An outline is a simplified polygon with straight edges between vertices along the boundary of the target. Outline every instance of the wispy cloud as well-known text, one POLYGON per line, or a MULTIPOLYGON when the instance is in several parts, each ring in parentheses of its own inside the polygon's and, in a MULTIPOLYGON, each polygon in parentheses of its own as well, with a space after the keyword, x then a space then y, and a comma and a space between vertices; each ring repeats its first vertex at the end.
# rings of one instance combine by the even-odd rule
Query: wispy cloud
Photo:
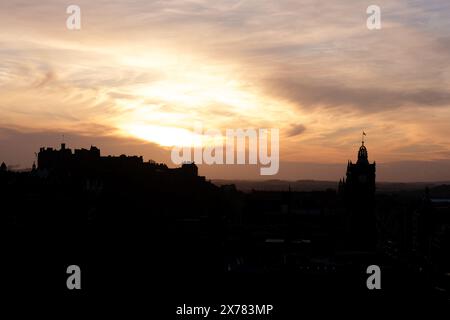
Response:
POLYGON ((113 1, 76 1, 82 10, 82 30, 74 32, 65 29, 67 3, 55 0, 31 1, 11 0, 0 4, 0 126, 38 130, 84 127, 83 132, 96 131, 85 123, 107 127, 109 135, 132 138, 120 129, 126 126, 147 125, 190 129, 193 122, 202 121, 205 127, 279 127, 284 138, 281 144, 283 161, 343 161, 352 156, 361 130, 366 129, 372 156, 381 162, 408 159, 427 160, 450 155, 450 144, 445 137, 450 133, 450 62, 450 4, 446 0, 412 1, 377 1, 382 11, 382 30, 372 31, 366 29, 366 9, 369 4, 359 0, 333 1, 190 0, 149 1, 145 0, 113 1))

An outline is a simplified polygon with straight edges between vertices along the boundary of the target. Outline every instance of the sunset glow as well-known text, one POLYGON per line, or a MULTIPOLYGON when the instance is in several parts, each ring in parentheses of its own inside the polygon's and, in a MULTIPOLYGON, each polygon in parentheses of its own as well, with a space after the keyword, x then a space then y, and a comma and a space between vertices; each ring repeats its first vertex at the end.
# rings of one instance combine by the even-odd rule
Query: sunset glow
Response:
MULTIPOLYGON (((302 1, 301 5, 291 1, 271 2, 256 6, 256 1, 137 1, 129 7, 124 0, 96 4, 84 0, 77 3, 83 10, 82 30, 70 31, 65 28, 66 8, 57 1, 47 0, 24 7, 17 0, 0 5, 0 115, 0 127, 22 133, 54 132, 56 144, 62 132, 68 137, 91 136, 124 139, 142 144, 136 151, 151 157, 145 143, 154 143, 165 152, 169 146, 191 144, 197 138, 191 134, 195 122, 201 122, 205 129, 264 128, 280 128, 281 161, 331 164, 344 163, 356 153, 362 129, 366 131, 370 157, 380 162, 413 161, 450 161, 450 106, 449 15, 448 4, 443 1, 419 1, 413 5, 406 1, 379 1, 384 13, 383 29, 373 32, 365 27, 365 4, 350 0, 337 6, 319 1, 302 1)), ((34 153, 30 150, 30 157, 16 156, 8 160, 22 167, 29 167, 34 153)), ((15 139, 4 134, 0 140, 15 139)))

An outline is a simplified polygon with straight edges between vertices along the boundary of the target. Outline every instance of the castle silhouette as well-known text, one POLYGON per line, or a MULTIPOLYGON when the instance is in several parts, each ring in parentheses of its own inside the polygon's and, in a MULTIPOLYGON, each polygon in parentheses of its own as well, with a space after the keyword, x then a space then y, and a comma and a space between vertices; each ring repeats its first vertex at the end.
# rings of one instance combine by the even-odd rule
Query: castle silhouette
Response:
POLYGON ((168 168, 166 164, 157 163, 151 160, 144 162, 142 156, 128 156, 124 155, 116 156, 101 156, 99 148, 92 146, 88 149, 75 149, 73 153, 71 149, 66 148, 66 144, 62 142, 60 150, 42 147, 37 155, 38 159, 38 165, 37 169, 43 172, 64 173, 99 173, 128 172, 129 174, 136 173, 146 173, 161 174, 197 178, 204 180, 204 177, 198 177, 198 167, 193 163, 183 163, 181 167, 177 168, 168 168))

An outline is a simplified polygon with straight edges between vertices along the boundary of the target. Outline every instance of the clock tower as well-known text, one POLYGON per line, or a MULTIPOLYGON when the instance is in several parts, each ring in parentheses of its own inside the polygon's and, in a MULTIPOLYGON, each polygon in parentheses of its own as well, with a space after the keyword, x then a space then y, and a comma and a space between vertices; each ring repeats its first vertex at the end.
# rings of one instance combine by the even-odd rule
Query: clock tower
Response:
POLYGON ((343 193, 347 215, 347 230, 350 237, 350 242, 357 245, 361 249, 374 249, 376 242, 376 223, 374 213, 375 189, 376 189, 375 182, 376 162, 370 163, 368 159, 368 152, 364 142, 365 133, 363 133, 362 143, 359 149, 356 163, 348 161, 346 176, 340 184, 340 188, 343 193))
POLYGON ((346 176, 344 181, 345 189, 345 193, 350 195, 352 198, 356 197, 361 200, 364 200, 365 203, 372 202, 375 192, 375 180, 376 162, 369 163, 368 158, 368 152, 363 140, 358 152, 358 158, 356 163, 352 163, 352 161, 348 161, 346 176))

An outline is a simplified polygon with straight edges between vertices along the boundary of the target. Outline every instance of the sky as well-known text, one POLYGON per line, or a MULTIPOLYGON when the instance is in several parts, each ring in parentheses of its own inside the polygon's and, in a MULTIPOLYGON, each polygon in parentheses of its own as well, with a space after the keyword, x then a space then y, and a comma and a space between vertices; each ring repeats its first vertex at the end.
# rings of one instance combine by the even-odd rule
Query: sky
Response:
MULTIPOLYGON (((280 130, 280 173, 270 178, 336 180, 344 175, 348 159, 355 161, 363 130, 370 161, 377 161, 377 179, 385 181, 450 181, 450 2, 446 0, 409 1, 319 0, 274 1, 260 0, 173 0, 159 1, 143 0, 113 1, 12 0, 0 2, 0 158, 13 168, 30 167, 40 146, 58 146, 62 139, 72 148, 98 146, 104 154, 135 154, 171 165, 170 148, 190 141, 194 123, 201 123, 205 129, 276 128, 280 130), (81 30, 68 30, 66 8, 73 3, 81 7, 81 30), (381 30, 369 30, 366 25, 368 6, 374 4, 381 8, 381 30)), ((262 179, 254 165, 220 166, 200 166, 200 172, 209 178, 262 179)))

